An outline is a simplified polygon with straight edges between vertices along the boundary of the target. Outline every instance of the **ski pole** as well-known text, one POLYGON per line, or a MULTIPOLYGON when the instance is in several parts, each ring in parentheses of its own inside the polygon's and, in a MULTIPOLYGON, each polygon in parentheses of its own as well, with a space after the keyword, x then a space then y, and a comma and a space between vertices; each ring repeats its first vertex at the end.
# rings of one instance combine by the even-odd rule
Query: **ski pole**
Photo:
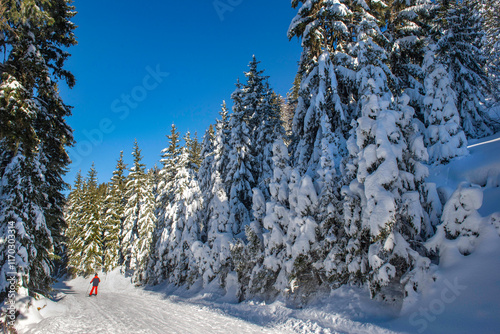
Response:
POLYGON ((90 283, 89 286, 87 290, 86 294, 89 294, 90 288, 90 283))

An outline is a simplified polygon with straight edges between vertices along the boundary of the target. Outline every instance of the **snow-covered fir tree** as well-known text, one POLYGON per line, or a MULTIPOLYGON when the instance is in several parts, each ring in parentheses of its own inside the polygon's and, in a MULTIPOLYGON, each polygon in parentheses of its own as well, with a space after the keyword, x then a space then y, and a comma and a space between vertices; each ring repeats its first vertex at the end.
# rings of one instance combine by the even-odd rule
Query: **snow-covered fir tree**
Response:
POLYGON ((389 87, 391 88, 393 95, 398 96, 403 92, 410 97, 410 104, 415 110, 416 117, 423 119, 422 109, 423 79, 422 63, 428 38, 432 23, 436 15, 437 4, 431 0, 398 0, 387 3, 388 16, 387 29, 383 32, 390 44, 386 48, 389 53, 389 65, 393 74, 389 79, 389 87))
POLYGON ((106 185, 99 186, 97 176, 97 172, 93 164, 84 183, 82 200, 84 209, 80 221, 82 235, 78 236, 73 242, 77 242, 78 247, 82 251, 75 257, 70 259, 70 263, 74 265, 75 269, 81 274, 88 275, 101 270, 103 268, 104 244, 103 242, 104 228, 103 218, 101 214, 101 209, 103 205, 106 193, 106 185))
POLYGON ((181 152, 180 141, 180 135, 174 123, 171 125, 171 134, 166 136, 169 141, 169 146, 162 151, 162 157, 160 161, 163 166, 159 173, 159 182, 157 188, 158 195, 156 204, 157 208, 158 227, 160 231, 163 229, 165 212, 164 211, 168 204, 172 199, 172 185, 173 179, 177 172, 179 164, 181 152))
POLYGON ((404 95, 395 99, 390 91, 388 77, 392 76, 386 63, 388 60, 387 53, 381 45, 386 41, 375 18, 381 19, 379 4, 371 3, 371 7, 367 5, 357 9, 360 21, 356 31, 356 43, 353 51, 357 58, 358 105, 360 114, 349 140, 349 157, 346 164, 346 179, 353 178, 342 191, 345 197, 344 206, 345 230, 348 237, 346 252, 338 257, 345 259, 345 267, 341 272, 347 271, 347 281, 358 283, 368 283, 373 296, 378 295, 386 299, 401 298, 406 293, 405 286, 410 285, 416 290, 419 282, 401 280, 414 269, 423 270, 431 264, 428 259, 422 257, 416 250, 422 242, 421 233, 429 224, 422 205, 421 186, 427 174, 427 168, 422 164, 427 158, 427 152, 423 144, 423 139, 418 132, 418 124, 413 123, 414 109, 408 106, 409 97, 404 95))
POLYGON ((200 156, 202 160, 198 172, 199 185, 202 196, 204 199, 204 204, 199 209, 197 213, 201 228, 201 237, 204 242, 206 241, 207 233, 207 228, 209 221, 209 216, 207 208, 208 203, 212 200, 212 185, 211 178, 213 171, 214 163, 214 147, 215 133, 214 126, 211 124, 205 133, 201 146, 200 156))
MULTIPOLYGON (((341 44, 348 36, 348 27, 344 22, 349 21, 352 13, 345 5, 338 2, 326 3, 322 1, 305 1, 297 15, 292 21, 288 34, 289 38, 297 37, 302 39, 303 50, 299 67, 300 85, 298 92, 298 101, 293 122, 293 133, 295 138, 292 144, 292 154, 301 174, 307 173, 311 176, 315 176, 321 154, 323 137, 331 140, 330 149, 334 149, 335 158, 337 165, 345 149, 345 142, 344 138, 350 119, 342 103, 339 94, 339 87, 332 58, 335 44, 341 44)), ((294 1, 294 6, 298 5, 299 1, 294 1)))
MULTIPOLYGON (((232 241, 232 233, 229 229, 229 206, 226 183, 227 161, 228 152, 229 148, 228 143, 230 138, 229 117, 225 101, 220 112, 221 119, 217 120, 213 151, 212 172, 209 180, 205 181, 201 179, 201 186, 209 193, 209 197, 203 197, 207 212, 207 221, 203 235, 206 240, 207 262, 202 266, 204 272, 203 277, 203 281, 205 285, 218 276, 221 285, 230 267, 230 244, 232 241)), ((211 159, 211 156, 204 156, 205 160, 211 159)))
POLYGON ((0 258, 1 262, 0 283, 2 290, 1 299, 5 298, 12 279, 19 296, 26 297, 30 288, 38 286, 49 289, 50 283, 51 264, 48 258, 36 257, 38 249, 45 247, 42 253, 53 252, 52 237, 45 220, 43 208, 36 199, 40 195, 37 190, 43 180, 34 175, 42 175, 41 166, 34 160, 24 156, 22 145, 19 145, 18 152, 15 157, 9 157, 9 151, 6 146, 2 145, 2 163, 0 220, 2 237, 0 245, 1 254, 0 258), (30 267, 35 264, 41 266, 34 270, 30 267), (39 244, 33 244, 36 240, 39 244))
POLYGON ((263 220, 266 210, 266 201, 270 198, 268 185, 272 177, 272 146, 275 140, 284 137, 284 130, 280 117, 280 103, 276 94, 272 91, 267 82, 267 77, 263 76, 263 71, 258 70, 258 62, 254 56, 249 65, 250 71, 245 73, 247 80, 242 89, 241 107, 247 115, 252 115, 248 123, 251 134, 251 140, 250 147, 253 159, 253 177, 255 186, 252 190, 252 215, 250 225, 245 226, 246 241, 240 238, 233 251, 234 262, 238 273, 241 288, 240 297, 244 297, 248 289, 253 290, 252 284, 258 279, 253 275, 259 270, 255 268, 261 265, 263 257, 262 237, 263 225, 263 220))
POLYGON ((251 142, 252 154, 254 158, 254 164, 253 168, 255 175, 255 183, 264 194, 268 198, 268 193, 267 185, 272 175, 271 158, 272 145, 277 138, 284 136, 284 129, 281 123, 280 116, 280 105, 274 93, 267 82, 268 77, 263 75, 264 71, 258 69, 259 62, 254 55, 252 60, 249 64, 249 71, 245 73, 247 80, 243 87, 241 106, 250 117, 248 123, 251 133, 251 142))
POLYGON ((236 238, 244 238, 245 226, 250 224, 252 203, 252 188, 256 185, 254 177, 254 168, 255 160, 252 154, 253 150, 251 129, 249 125, 253 110, 246 108, 244 103, 245 97, 245 87, 238 81, 237 88, 233 93, 232 98, 234 102, 233 111, 230 118, 229 125, 231 132, 229 140, 229 148, 227 164, 227 172, 225 176, 225 180, 230 186, 228 190, 230 213, 229 222, 230 230, 236 238))
MULTIPOLYGON (((303 1, 298 13, 291 23, 288 34, 289 38, 296 37, 301 38, 303 50, 299 67, 300 85, 297 90, 298 100, 293 123, 293 135, 291 149, 295 171, 290 177, 291 183, 290 213, 289 242, 303 248, 302 253, 290 255, 296 267, 293 271, 294 283, 293 289, 309 289, 325 280, 325 267, 330 268, 331 259, 327 259, 339 231, 340 214, 342 209, 339 198, 340 190, 341 161, 347 150, 345 138, 348 132, 352 111, 348 105, 352 99, 347 95, 352 85, 354 73, 347 59, 351 57, 345 53, 351 40, 350 33, 353 12, 343 2, 303 1), (309 231, 307 235, 311 248, 298 234, 305 230, 309 231), (306 198, 307 210, 296 198, 306 198), (307 212, 313 208, 317 208, 317 212, 307 212), (341 83, 336 77, 340 73, 341 83)), ((300 1, 294 1, 291 6, 297 7, 300 1)))
POLYGON ((149 205, 150 188, 148 194, 148 178, 145 170, 145 166, 142 161, 141 151, 136 140, 134 144, 134 148, 132 154, 134 158, 133 166, 130 169, 129 175, 127 176, 126 191, 125 195, 127 200, 124 211, 124 218, 121 236, 121 250, 123 258, 123 263, 126 269, 134 271, 138 269, 140 265, 141 256, 140 254, 142 250, 138 245, 144 241, 140 238, 144 236, 139 234, 139 230, 144 228, 141 220, 144 216, 143 205, 149 205))
MULTIPOLYGON (((488 58, 487 63, 488 73, 491 79, 494 83, 491 88, 497 93, 500 86, 500 20, 498 13, 500 10, 500 3, 495 0, 480 0, 475 2, 474 7, 476 15, 478 16, 482 23, 482 29, 485 33, 484 46, 483 44, 484 53, 488 58)), ((498 101, 498 97, 492 96, 493 100, 498 101)))
POLYGON ((165 252, 165 240, 168 239, 167 232, 170 227, 168 225, 168 207, 173 200, 174 194, 173 189, 175 176, 178 172, 180 159, 182 151, 180 145, 180 135, 174 123, 171 125, 171 134, 166 136, 169 141, 168 147, 162 150, 162 157, 160 161, 163 165, 161 170, 158 173, 158 182, 156 189, 157 194, 155 207, 156 225, 152 241, 153 247, 153 251, 150 257, 145 280, 154 284, 162 281, 166 279, 166 271, 164 267, 164 261, 163 256, 165 252))
POLYGON ((69 274, 75 274, 77 270, 76 269, 77 262, 70 259, 77 259, 81 253, 82 249, 81 250, 82 243, 78 242, 83 234, 83 214, 85 209, 83 200, 84 192, 84 181, 80 170, 76 176, 74 185, 69 193, 66 208, 65 219, 68 226, 65 235, 67 239, 67 245, 66 247, 68 259, 68 266, 75 268, 75 272, 69 274))
POLYGON ((137 217, 137 239, 133 247, 132 257, 134 258, 135 266, 135 270, 133 280, 138 283, 142 283, 146 281, 147 273, 146 273, 151 256, 154 239, 154 234, 156 226, 155 204, 154 187, 153 179, 154 175, 153 170, 152 170, 143 175, 142 187, 140 187, 139 200, 139 204, 140 206, 137 217))
POLYGON ((269 201, 265 203, 265 215, 263 219, 263 226, 265 230, 262 236, 263 257, 261 266, 257 267, 253 270, 251 289, 258 295, 262 295, 272 297, 284 291, 288 288, 288 281, 289 273, 286 269, 285 264, 289 257, 287 250, 287 234, 289 222, 289 180, 291 172, 288 150, 282 139, 277 139, 273 146, 273 176, 269 186, 269 191, 271 196, 269 201))
POLYGON ((124 210, 126 202, 125 192, 126 180, 125 172, 126 170, 126 165, 123 160, 123 151, 121 151, 115 170, 108 186, 108 192, 103 205, 103 214, 104 233, 103 237, 104 249, 104 263, 103 268, 106 272, 112 270, 120 264, 120 250, 121 240, 120 236, 124 215, 124 210))
POLYGON ((486 112, 486 97, 491 94, 491 83, 487 71, 487 58, 483 53, 483 46, 484 34, 480 19, 474 11, 475 1, 465 0, 464 1, 443 3, 440 11, 441 17, 437 25, 442 34, 436 44, 436 57, 440 63, 444 64, 449 73, 451 86, 456 95, 456 106, 461 119, 461 125, 468 138, 479 138, 493 134, 486 112))
POLYGON ((451 85, 451 79, 446 67, 437 60, 435 52, 436 46, 431 43, 425 56, 423 68, 425 75, 424 87, 425 89, 424 108, 425 132, 425 143, 429 152, 430 163, 446 163, 456 157, 468 154, 467 145, 467 140, 461 126, 461 122, 460 115, 456 106, 456 95, 451 85))
MULTIPOLYGON (((62 179, 69 161, 64 147, 73 143, 72 132, 63 118, 70 114, 70 109, 59 97, 57 79, 65 80, 71 88, 75 82, 73 75, 63 67, 69 53, 64 50, 77 43, 73 31, 76 27, 70 20, 75 14, 69 1, 61 0, 49 6, 40 6, 30 1, 3 4, 0 24, 1 46, 5 54, 0 65, 0 116, 2 123, 0 134, 1 155, 0 172, 1 222, 0 250, 7 246, 9 223, 15 223, 12 229, 17 241, 15 251, 18 256, 12 264, 11 272, 15 272, 17 288, 20 296, 48 293, 52 282, 53 262, 56 253, 61 252, 63 242, 62 233, 65 228, 63 213, 65 184, 62 179)), ((2 255, 0 266, 2 270, 0 277, 0 302, 4 301, 6 284, 5 277, 9 259, 2 255)))
POLYGON ((200 191, 197 178, 196 166, 192 162, 199 153, 190 149, 193 147, 190 143, 191 139, 189 133, 184 137, 185 145, 181 150, 181 154, 179 158, 177 167, 178 169, 171 182, 172 199, 165 209, 165 224, 160 238, 156 244, 156 250, 159 261, 156 267, 157 273, 172 283, 179 285, 190 283, 199 276, 196 254, 194 252, 193 246, 197 246, 201 236, 199 223, 196 219, 198 209, 203 203, 200 195, 200 191))

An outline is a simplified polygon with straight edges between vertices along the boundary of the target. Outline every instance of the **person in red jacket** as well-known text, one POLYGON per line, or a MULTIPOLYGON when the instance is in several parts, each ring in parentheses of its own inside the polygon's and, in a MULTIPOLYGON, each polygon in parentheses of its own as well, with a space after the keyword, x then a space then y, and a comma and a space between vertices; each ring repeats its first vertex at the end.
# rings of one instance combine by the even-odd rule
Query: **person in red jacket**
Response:
POLYGON ((93 286, 89 295, 89 296, 93 296, 92 295, 95 289, 95 294, 97 297, 97 292, 98 286, 100 282, 100 279, 98 278, 98 274, 96 273, 94 278, 92 279, 90 283, 94 285, 93 286))

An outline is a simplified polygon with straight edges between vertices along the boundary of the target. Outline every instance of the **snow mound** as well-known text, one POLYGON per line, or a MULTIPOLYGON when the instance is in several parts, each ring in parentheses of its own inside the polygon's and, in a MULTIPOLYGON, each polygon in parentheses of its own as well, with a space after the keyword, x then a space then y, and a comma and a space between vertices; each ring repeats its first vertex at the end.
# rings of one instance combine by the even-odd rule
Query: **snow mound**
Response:
POLYGON ((442 202, 446 202, 462 182, 468 182, 482 187, 484 200, 482 205, 479 211, 481 215, 486 216, 491 214, 499 210, 497 198, 500 198, 500 158, 497 153, 500 153, 500 133, 495 135, 481 140, 471 141, 469 148, 469 155, 464 157, 454 159, 448 165, 431 166, 428 181, 436 184, 442 202))

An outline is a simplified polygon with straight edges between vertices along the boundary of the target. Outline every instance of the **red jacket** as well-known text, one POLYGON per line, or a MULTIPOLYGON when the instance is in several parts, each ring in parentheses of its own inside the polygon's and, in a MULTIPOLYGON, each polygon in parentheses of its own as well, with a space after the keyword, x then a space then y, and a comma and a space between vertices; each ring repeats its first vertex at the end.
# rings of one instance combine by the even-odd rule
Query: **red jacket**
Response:
POLYGON ((92 284, 93 282, 93 286, 98 286, 99 282, 100 284, 100 280, 96 275, 91 281, 92 284))

